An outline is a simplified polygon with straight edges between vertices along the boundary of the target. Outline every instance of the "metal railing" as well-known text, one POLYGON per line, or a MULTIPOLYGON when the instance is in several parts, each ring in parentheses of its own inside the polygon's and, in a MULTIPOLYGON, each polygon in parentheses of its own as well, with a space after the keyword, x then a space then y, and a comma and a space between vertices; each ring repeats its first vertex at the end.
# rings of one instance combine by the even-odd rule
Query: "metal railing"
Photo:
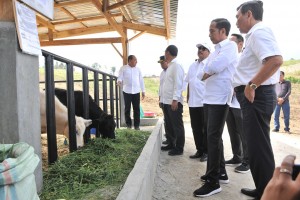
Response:
MULTIPOLYGON (((42 49, 42 54, 45 58, 45 81, 41 81, 40 84, 45 84, 46 102, 47 133, 48 149, 48 163, 53 163, 58 159, 57 150, 56 135, 54 94, 55 83, 59 83, 66 82, 68 117, 69 133, 73 133, 76 132, 74 93, 74 83, 78 82, 82 82, 83 102, 83 118, 88 119, 89 117, 89 82, 93 81, 94 91, 94 101, 98 106, 101 99, 102 103, 102 108, 104 112, 112 115, 115 118, 117 129, 120 125, 120 109, 121 107, 119 99, 120 95, 120 90, 117 86, 117 77, 113 75, 94 69, 84 65, 62 57, 46 51, 42 49), (66 80, 54 81, 54 60, 66 64, 66 80), (82 69, 82 80, 74 80, 73 75, 75 66, 82 69), (99 100, 99 80, 102 84, 102 98, 99 100), (93 79, 88 78, 89 73, 93 73, 93 79), (108 113, 108 101, 110 106, 110 113, 108 113), (101 79, 99 79, 99 75, 103 75, 101 79), (109 97, 108 94, 108 86, 109 88, 109 97)), ((70 152, 77 150, 76 138, 76 134, 69 134, 69 148, 70 152)), ((90 137, 89 129, 87 128, 84 135, 84 139, 85 143, 89 141, 90 137)))

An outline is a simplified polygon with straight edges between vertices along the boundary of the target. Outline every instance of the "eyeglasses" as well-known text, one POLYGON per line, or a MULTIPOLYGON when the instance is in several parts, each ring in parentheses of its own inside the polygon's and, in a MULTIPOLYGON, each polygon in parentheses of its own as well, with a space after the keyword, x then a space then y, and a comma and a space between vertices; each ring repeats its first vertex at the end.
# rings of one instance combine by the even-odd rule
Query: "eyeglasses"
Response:
POLYGON ((204 51, 208 49, 203 46, 199 46, 198 49, 199 50, 204 51))

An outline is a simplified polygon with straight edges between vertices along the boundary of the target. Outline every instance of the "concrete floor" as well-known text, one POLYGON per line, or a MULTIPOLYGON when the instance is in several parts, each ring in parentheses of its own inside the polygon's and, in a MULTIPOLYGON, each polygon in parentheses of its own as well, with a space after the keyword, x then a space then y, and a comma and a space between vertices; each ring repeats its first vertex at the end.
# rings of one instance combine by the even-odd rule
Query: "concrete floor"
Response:
MULTIPOLYGON (((181 156, 168 156, 167 152, 162 152, 161 150, 156 176, 154 182, 154 188, 152 200, 193 200, 198 198, 193 197, 193 191, 201 186, 200 176, 204 174, 206 170, 206 162, 202 163, 197 159, 191 159, 188 157, 196 152, 191 128, 189 123, 185 123, 186 140, 185 145, 184 154, 181 156)), ((240 193, 240 188, 245 187, 254 188, 254 184, 252 178, 251 173, 244 174, 234 173, 234 167, 230 167, 226 167, 230 182, 229 184, 221 184, 222 192, 206 198, 209 200, 241 200, 252 199, 240 193)), ((280 165, 283 158, 288 154, 294 154, 299 156, 297 163, 300 163, 300 136, 295 134, 277 133, 271 132, 271 138, 276 162, 276 166, 280 165)), ((226 126, 223 135, 225 159, 230 159, 232 156, 231 146, 226 126)))

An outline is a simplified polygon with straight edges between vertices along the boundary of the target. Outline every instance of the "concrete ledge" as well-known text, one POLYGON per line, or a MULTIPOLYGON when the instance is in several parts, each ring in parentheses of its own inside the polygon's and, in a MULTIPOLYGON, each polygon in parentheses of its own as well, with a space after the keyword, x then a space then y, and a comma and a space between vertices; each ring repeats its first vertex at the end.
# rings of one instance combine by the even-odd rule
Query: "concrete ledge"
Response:
POLYGON ((141 118, 140 121, 140 126, 155 126, 158 122, 159 119, 157 118, 141 118))
POLYGON ((159 157, 160 153, 161 140, 162 136, 162 127, 163 121, 159 120, 147 141, 141 153, 141 154, 137 160, 133 169, 130 173, 123 187, 116 200, 151 200, 152 198, 154 179, 156 175, 156 171, 159 157))

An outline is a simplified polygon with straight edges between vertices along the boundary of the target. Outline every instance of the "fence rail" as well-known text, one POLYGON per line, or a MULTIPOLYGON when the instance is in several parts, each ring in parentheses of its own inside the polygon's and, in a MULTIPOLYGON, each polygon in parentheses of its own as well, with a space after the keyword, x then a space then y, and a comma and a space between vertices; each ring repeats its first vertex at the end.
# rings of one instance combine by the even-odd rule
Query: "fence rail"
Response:
MULTIPOLYGON (((46 51, 42 49, 42 54, 45 59, 45 81, 41 81, 40 84, 45 84, 46 102, 47 131, 48 149, 48 163, 53 163, 58 159, 57 150, 56 135, 55 114, 54 91, 56 83, 66 83, 67 95, 67 100, 69 133, 76 133, 75 116, 74 91, 74 83, 81 82, 83 95, 83 107, 84 111, 83 116, 85 119, 89 119, 89 92, 90 82, 93 82, 94 95, 93 93, 95 103, 98 105, 101 100, 102 102, 102 110, 107 113, 112 115, 116 121, 117 129, 120 125, 120 114, 121 102, 119 99, 120 95, 120 91, 117 85, 117 77, 113 75, 92 68, 46 51), (64 63, 66 66, 66 80, 55 80, 54 73, 54 61, 58 61, 64 63), (74 67, 81 68, 82 76, 82 80, 74 79, 74 67), (93 79, 89 79, 88 74, 93 72, 93 79), (100 99, 99 91, 101 91, 102 96, 100 99), (99 82, 101 82, 102 88, 100 88, 99 82), (109 104, 109 109, 110 113, 108 113, 108 102, 109 104), (99 79, 99 75, 103 77, 99 79)), ((70 152, 77 151, 76 134, 69 134, 69 146, 70 152)), ((87 128, 84 135, 84 140, 86 144, 90 139, 90 133, 88 128, 87 128)))

